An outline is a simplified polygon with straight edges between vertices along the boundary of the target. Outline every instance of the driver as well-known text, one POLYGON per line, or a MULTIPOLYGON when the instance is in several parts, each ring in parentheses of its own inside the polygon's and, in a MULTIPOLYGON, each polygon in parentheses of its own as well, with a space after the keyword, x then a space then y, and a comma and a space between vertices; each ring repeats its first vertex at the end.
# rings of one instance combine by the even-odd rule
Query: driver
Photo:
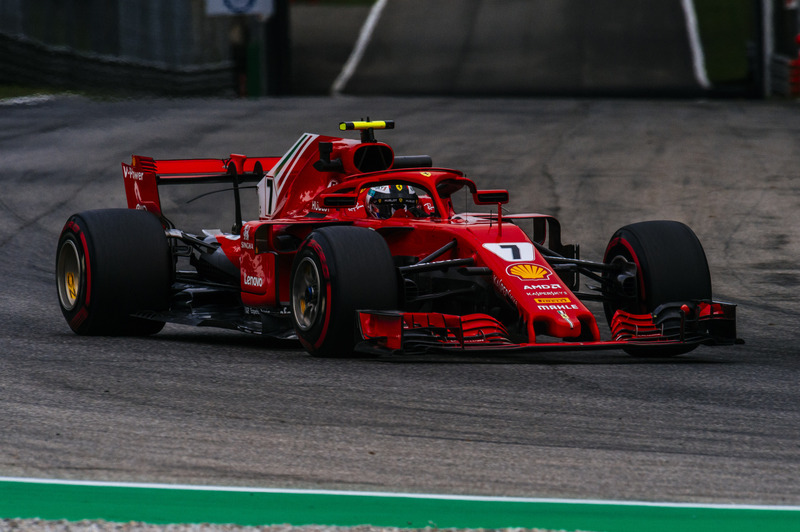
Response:
POLYGON ((400 184, 392 184, 390 185, 383 185, 370 188, 367 194, 367 210, 370 215, 376 218, 385 219, 392 217, 398 211, 402 210, 413 216, 417 216, 418 211, 417 207, 419 202, 417 194, 412 186, 400 184))

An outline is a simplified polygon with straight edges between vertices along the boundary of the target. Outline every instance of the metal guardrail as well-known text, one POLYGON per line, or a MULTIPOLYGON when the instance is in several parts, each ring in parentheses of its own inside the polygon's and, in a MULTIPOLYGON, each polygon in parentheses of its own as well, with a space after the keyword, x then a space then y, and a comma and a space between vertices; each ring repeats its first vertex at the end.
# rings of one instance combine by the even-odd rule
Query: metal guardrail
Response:
POLYGON ((65 47, 48 45, 23 36, 0 33, 0 83, 29 84, 61 87, 80 90, 100 89, 117 93, 170 95, 177 96, 222 94, 233 90, 232 62, 228 61, 187 66, 172 66, 158 63, 78 51, 65 47))

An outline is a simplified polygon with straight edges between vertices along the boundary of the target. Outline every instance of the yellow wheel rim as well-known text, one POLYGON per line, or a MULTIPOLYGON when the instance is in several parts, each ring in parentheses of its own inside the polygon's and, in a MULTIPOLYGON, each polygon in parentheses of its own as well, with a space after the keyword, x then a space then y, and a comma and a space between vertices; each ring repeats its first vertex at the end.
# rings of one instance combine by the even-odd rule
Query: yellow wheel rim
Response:
POLYGON ((60 303, 65 310, 70 311, 74 309, 77 305, 80 292, 80 285, 83 267, 81 258, 75 243, 69 239, 63 242, 58 254, 57 265, 57 280, 60 303))

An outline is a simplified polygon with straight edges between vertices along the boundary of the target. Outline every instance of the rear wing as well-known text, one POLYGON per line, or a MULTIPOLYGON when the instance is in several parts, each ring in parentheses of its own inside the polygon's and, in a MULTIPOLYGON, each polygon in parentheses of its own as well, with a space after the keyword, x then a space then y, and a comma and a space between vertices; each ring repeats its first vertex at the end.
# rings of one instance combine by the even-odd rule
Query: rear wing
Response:
POLYGON ((232 154, 228 159, 198 159, 156 160, 149 157, 134 155, 131 164, 122 163, 122 169, 128 208, 146 210, 159 217, 163 217, 158 188, 163 185, 228 183, 233 187, 238 197, 238 185, 245 182, 254 183, 261 182, 281 157, 265 157, 249 158, 243 155, 232 154))

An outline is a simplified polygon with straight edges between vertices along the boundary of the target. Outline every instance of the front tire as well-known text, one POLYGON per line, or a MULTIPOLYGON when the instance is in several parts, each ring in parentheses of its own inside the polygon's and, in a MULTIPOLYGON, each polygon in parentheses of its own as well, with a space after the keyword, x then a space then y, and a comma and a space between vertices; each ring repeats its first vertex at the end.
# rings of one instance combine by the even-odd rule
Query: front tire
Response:
MULTIPOLYGON (((636 264, 638 284, 635 297, 629 298, 613 294, 603 305, 609 325, 617 309, 636 314, 651 313, 664 303, 711 299, 711 279, 706 257, 700 241, 689 227, 679 222, 671 221, 649 221, 629 225, 621 228, 611 238, 605 252, 604 263, 609 264, 621 258, 636 264)), ((632 347, 624 349, 630 354, 638 356, 672 356, 690 351, 697 346, 670 346, 661 348, 639 349, 632 347)))
POLYGON ((149 212, 126 209, 106 209, 81 212, 71 216, 65 225, 59 239, 56 257, 56 286, 61 311, 72 330, 79 335, 144 335, 155 334, 163 328, 164 323, 130 316, 134 312, 164 310, 167 306, 172 274, 171 254, 164 231, 158 219, 149 212))
POLYGON ((314 356, 347 356, 353 353, 356 341, 356 310, 389 310, 398 308, 399 293, 397 277, 390 251, 384 239, 373 230, 348 226, 331 226, 317 229, 310 234, 297 253, 293 262, 291 281, 291 315, 296 334, 307 351, 314 356))

